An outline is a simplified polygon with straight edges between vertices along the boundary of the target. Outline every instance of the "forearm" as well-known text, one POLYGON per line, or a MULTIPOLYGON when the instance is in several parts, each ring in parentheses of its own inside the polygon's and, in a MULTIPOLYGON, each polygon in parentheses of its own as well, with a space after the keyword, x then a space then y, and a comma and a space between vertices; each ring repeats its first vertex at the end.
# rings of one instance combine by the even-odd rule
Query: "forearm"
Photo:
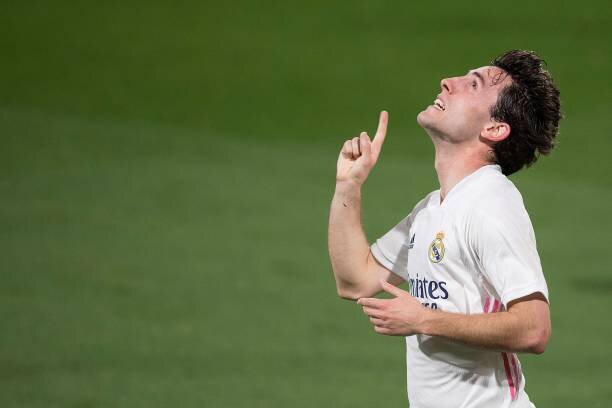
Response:
POLYGON ((548 336, 536 327, 515 314, 507 311, 494 313, 468 315, 432 310, 422 324, 421 332, 428 335, 441 337, 466 344, 473 347, 499 351, 540 353, 544 352, 548 336))
POLYGON ((330 258, 337 288, 339 293, 357 290, 367 277, 367 261, 370 250, 366 237, 361 224, 361 187, 355 184, 347 183, 337 183, 330 210, 328 234, 328 245, 330 258))
POLYGON ((349 299, 356 299, 366 294, 376 293, 380 288, 378 272, 387 273, 386 269, 373 265, 376 261, 369 262, 370 253, 369 246, 361 225, 361 188, 379 157, 382 144, 385 138, 388 119, 388 114, 384 111, 380 113, 379 126, 372 142, 366 132, 362 132, 358 137, 345 141, 337 161, 336 184, 336 190, 331 204, 328 233, 328 245, 331 262, 338 293, 341 297, 349 299))
POLYGON ((385 335, 411 336, 417 334, 422 334, 444 338, 474 347, 498 351, 543 353, 550 337, 551 331, 550 313, 546 297, 539 291, 507 303, 507 311, 471 315, 447 312, 427 308, 409 293, 387 282, 381 282, 382 289, 396 297, 392 299, 362 298, 357 301, 362 307, 364 313, 369 316, 376 332, 385 335))

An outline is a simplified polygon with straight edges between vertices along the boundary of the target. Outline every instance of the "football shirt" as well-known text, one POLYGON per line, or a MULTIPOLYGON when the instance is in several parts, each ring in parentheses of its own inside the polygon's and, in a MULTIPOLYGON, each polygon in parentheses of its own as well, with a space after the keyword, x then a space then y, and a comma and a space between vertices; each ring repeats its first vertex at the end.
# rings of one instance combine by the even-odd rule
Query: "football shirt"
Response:
MULTIPOLYGON (((532 225, 519 192, 512 182, 501 172, 500 165, 485 165, 464 178, 452 188, 441 204, 439 190, 433 191, 417 204, 409 215, 371 246, 374 257, 385 267, 409 282, 411 294, 427 307, 463 314, 494 313, 505 309, 510 301, 540 291, 548 300, 548 292, 541 266, 532 225)), ((478 349, 438 337, 420 335, 406 336, 407 383, 409 400, 412 408, 533 407, 525 391, 525 381, 518 358, 514 353, 498 352, 478 349)))

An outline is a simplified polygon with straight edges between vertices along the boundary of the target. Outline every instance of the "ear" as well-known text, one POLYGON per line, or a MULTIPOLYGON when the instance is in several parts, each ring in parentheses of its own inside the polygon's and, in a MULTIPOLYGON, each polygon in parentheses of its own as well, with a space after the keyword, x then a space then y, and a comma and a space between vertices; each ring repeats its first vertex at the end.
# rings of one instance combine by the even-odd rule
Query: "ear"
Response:
POLYGON ((485 124, 485 125, 481 131, 480 135, 485 139, 492 142, 499 142, 507 138, 510 134, 511 129, 509 124, 502 122, 492 121, 485 124))

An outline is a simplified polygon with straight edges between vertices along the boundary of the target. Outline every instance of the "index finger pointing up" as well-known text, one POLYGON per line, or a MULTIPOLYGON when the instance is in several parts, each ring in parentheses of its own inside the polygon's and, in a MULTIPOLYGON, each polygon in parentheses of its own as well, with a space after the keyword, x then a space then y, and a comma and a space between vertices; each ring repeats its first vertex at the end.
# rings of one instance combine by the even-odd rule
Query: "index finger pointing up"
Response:
POLYGON ((381 111, 380 115, 378 127, 374 138, 372 142, 373 147, 378 151, 381 148, 386 136, 388 120, 388 113, 385 111, 381 111))

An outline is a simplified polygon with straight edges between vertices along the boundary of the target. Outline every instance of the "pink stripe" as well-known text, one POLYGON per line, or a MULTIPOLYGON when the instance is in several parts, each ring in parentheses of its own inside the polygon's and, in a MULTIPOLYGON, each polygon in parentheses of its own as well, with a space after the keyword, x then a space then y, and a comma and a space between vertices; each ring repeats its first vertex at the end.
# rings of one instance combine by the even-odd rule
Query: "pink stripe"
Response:
POLYGON ((522 378, 522 376, 518 367, 518 363, 517 359, 516 354, 513 353, 509 356, 512 356, 510 360, 514 374, 516 380, 517 390, 520 390, 520 386, 522 378))
POLYGON ((483 311, 484 313, 488 313, 488 311, 490 303, 490 297, 487 297, 485 301, 485 303, 483 307, 483 311))
POLYGON ((516 391, 512 377, 508 360, 507 354, 503 352, 501 354, 503 359, 506 376, 509 384, 511 399, 514 400, 516 395, 516 391))
MULTIPOLYGON (((509 386, 512 401, 518 396, 517 392, 517 388, 515 385, 515 381, 513 377, 513 371, 516 378, 517 387, 520 382, 521 378, 518 373, 517 364, 514 359, 516 358, 514 354, 511 355, 512 370, 510 364, 507 353, 502 352, 501 355, 503 359, 504 367, 506 376, 509 386)), ((499 311, 503 309, 503 305, 499 300, 495 299, 490 311, 490 301, 491 300, 488 296, 485 300, 485 304, 483 308, 484 313, 494 313, 499 311)))

